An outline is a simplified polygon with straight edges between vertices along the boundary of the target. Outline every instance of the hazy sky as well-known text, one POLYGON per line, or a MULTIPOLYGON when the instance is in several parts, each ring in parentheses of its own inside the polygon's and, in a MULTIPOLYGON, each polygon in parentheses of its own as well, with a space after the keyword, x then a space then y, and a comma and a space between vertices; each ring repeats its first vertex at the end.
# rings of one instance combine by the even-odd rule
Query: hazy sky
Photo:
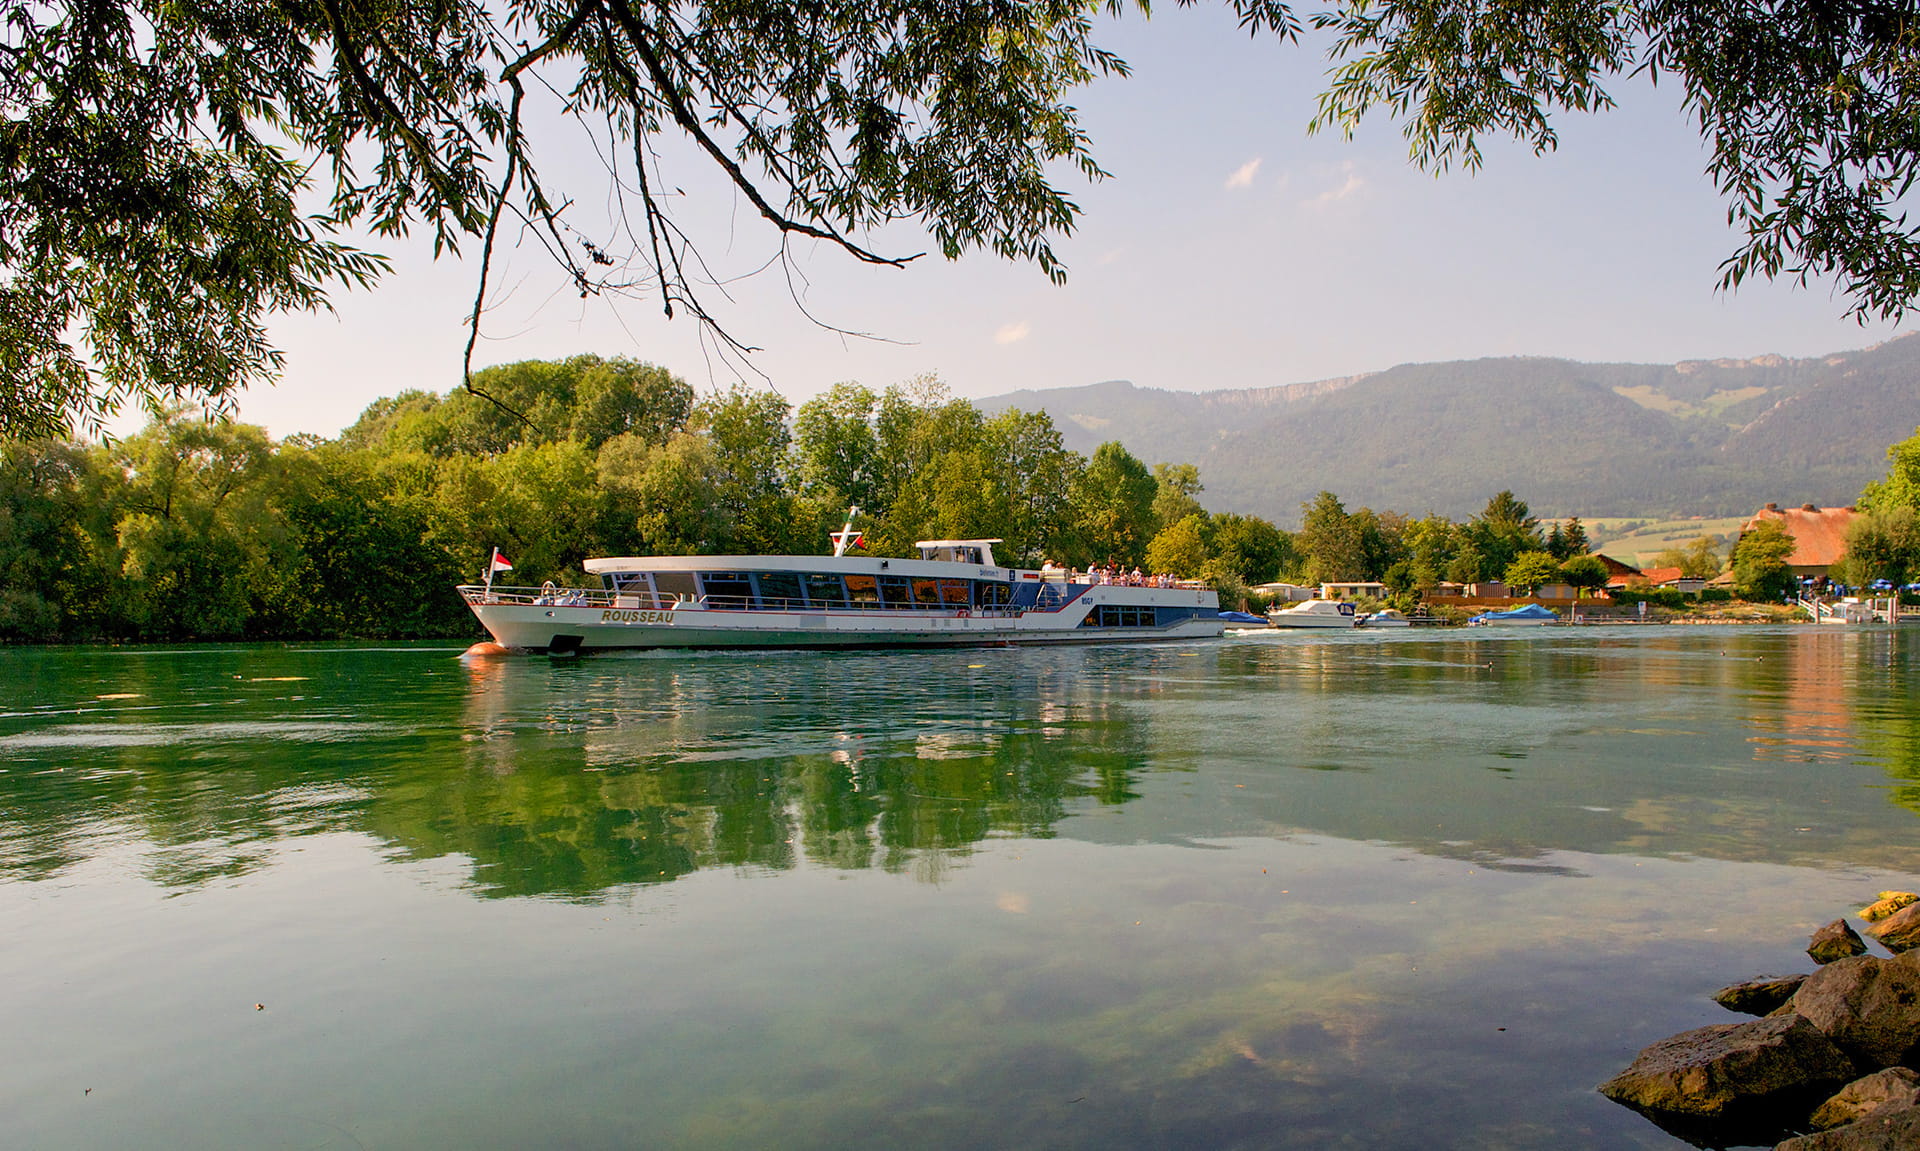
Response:
MULTIPOLYGON (((1035 268, 977 255, 952 264, 933 253, 902 270, 862 266, 831 250, 797 249, 807 310, 824 322, 885 339, 847 338, 808 323, 778 271, 737 280, 710 302, 737 337, 765 349, 751 358, 764 380, 796 403, 843 379, 877 388, 932 371, 963 397, 1125 379, 1146 387, 1191 391, 1276 385, 1384 369, 1399 363, 1519 355, 1644 362, 1770 354, 1805 356, 1865 346, 1895 333, 1889 325, 1856 326, 1829 285, 1748 284, 1732 295, 1715 292, 1719 264, 1736 246, 1720 199, 1704 174, 1706 149, 1679 109, 1676 89, 1621 79, 1612 89, 1622 107, 1599 117, 1562 117, 1560 151, 1541 157, 1507 141, 1488 141, 1485 169, 1433 177, 1411 168, 1397 124, 1376 117, 1351 140, 1305 134, 1327 64, 1316 49, 1247 38, 1226 8, 1165 9, 1150 22, 1130 17, 1101 38, 1135 67, 1130 79, 1102 81, 1074 97, 1110 180, 1091 186, 1064 175, 1085 216, 1076 234, 1056 247, 1071 269, 1068 285, 1055 288, 1035 268)), ((457 384, 476 268, 453 260, 433 261, 425 244, 378 244, 398 267, 377 289, 337 298, 338 316, 286 316, 272 326, 289 364, 280 384, 248 393, 239 412, 275 433, 336 433, 373 399, 411 387, 443 391, 457 384)), ((664 321, 653 301, 582 301, 531 245, 506 256, 476 364, 592 353, 661 363, 703 391, 740 378, 689 320, 664 321)), ((774 250, 765 229, 702 169, 687 165, 671 173, 707 259, 728 277, 761 266, 774 250)), ((590 153, 556 136, 546 167, 579 198, 574 214, 584 226, 607 215, 605 179, 594 179, 590 153)), ((875 241, 889 255, 926 250, 926 240, 904 231, 875 241)))

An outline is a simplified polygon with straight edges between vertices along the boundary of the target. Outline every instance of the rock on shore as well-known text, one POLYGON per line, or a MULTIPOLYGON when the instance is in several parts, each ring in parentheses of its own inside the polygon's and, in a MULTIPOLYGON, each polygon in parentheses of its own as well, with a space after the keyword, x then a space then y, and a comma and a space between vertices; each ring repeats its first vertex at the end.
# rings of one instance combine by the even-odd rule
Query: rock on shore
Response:
POLYGON ((1854 1065, 1841 1049, 1804 1018, 1789 1013, 1739 1024, 1712 1025, 1669 1037, 1643 1049, 1630 1067, 1598 1088, 1607 1097, 1658 1118, 1698 1121, 1735 1117, 1731 1113, 1810 1102, 1854 1078, 1854 1065))
POLYGON ((1920 1074, 1910 1065, 1920 1061, 1920 898, 1909 892, 1884 892, 1862 912, 1870 935, 1895 952, 1890 959, 1864 954, 1868 946, 1843 918, 1823 927, 1812 938, 1807 953, 1822 966, 1809 975, 1756 978, 1721 989, 1713 999, 1730 1010, 1763 1016, 1751 1022, 1708 1026, 1675 1035, 1644 1048, 1628 1068, 1598 1088, 1605 1096, 1642 1112, 1659 1125, 1704 1147, 1770 1141, 1792 1132, 1814 1130, 1778 1143, 1774 1151, 1920 1151, 1920 1074))

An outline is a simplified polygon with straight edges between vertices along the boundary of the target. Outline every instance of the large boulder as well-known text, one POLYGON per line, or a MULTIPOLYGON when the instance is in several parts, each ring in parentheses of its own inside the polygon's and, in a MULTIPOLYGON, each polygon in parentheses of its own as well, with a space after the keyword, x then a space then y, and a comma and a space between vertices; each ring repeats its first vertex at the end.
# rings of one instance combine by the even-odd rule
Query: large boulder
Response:
POLYGON ((1920 1109, 1909 1109, 1888 1114, 1883 1113, 1834 1129, 1787 1140, 1776 1145, 1774 1151, 1911 1151, 1920 1145, 1920 1109))
POLYGON ((1903 953, 1920 946, 1920 903, 1914 903, 1904 907, 1869 928, 1869 933, 1889 949, 1897 953, 1903 953))
POLYGON ((1802 974, 1784 977, 1765 976, 1728 986, 1715 993, 1713 1000, 1731 1011, 1758 1016, 1767 1015, 1784 1005, 1808 977, 1802 974))
POLYGON ((1862 1070, 1875 1070, 1904 1062, 1920 1047, 1920 951, 1884 960, 1870 956, 1839 960, 1820 968, 1806 980, 1783 1011, 1803 1017, 1861 1065, 1862 1070))
POLYGON ((1920 1107, 1920 1074, 1906 1067, 1890 1067, 1850 1083, 1814 1111, 1809 1122, 1816 1130, 1830 1129, 1881 1113, 1920 1107))
POLYGON ((1817 930, 1811 938, 1807 953, 1817 964, 1828 964, 1840 959, 1863 955, 1867 950, 1866 944, 1844 919, 1838 919, 1817 930))
POLYGON ((1900 891, 1884 891, 1879 893, 1879 900, 1860 910, 1860 917, 1867 922, 1876 922, 1886 918, 1905 907, 1920 901, 1920 894, 1900 891))
POLYGON ((1643 1049, 1630 1067, 1598 1088, 1607 1097, 1659 1119, 1690 1121, 1736 1119, 1759 1109, 1809 1104, 1857 1076, 1852 1063, 1835 1044, 1804 1018, 1789 1013, 1738 1024, 1712 1025, 1672 1036, 1643 1049))

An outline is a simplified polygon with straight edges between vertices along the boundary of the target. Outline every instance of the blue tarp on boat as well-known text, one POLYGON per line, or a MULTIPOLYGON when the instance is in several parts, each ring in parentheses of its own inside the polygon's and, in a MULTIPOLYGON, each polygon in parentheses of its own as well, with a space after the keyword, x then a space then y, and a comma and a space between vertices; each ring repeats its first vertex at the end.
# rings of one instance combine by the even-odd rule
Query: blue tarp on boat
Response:
POLYGON ((1228 623, 1265 626, 1269 621, 1263 617, 1239 611, 1222 611, 1218 613, 1220 619, 1228 623))
POLYGON ((1472 618, 1469 623, 1496 623, 1514 621, 1558 621, 1559 617, 1553 611, 1537 604, 1528 604, 1520 607, 1503 611, 1490 611, 1472 618))

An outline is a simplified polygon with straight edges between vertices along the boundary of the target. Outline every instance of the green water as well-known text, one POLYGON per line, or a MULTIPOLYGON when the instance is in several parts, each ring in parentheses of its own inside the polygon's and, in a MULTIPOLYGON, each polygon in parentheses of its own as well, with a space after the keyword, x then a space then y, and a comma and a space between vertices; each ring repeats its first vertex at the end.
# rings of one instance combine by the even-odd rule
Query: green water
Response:
POLYGON ((972 652, 698 655, 460 663, 456 649, 316 647, 0 651, 0 1107, 10 1148, 1010 1147, 1593 1148, 1684 1146, 1591 1090, 1655 1038, 1728 1017, 1705 996, 1737 978, 1803 969, 1806 934, 1888 887, 1920 883, 1916 634, 1841 628, 1760 631, 1681 628, 1269 636, 1187 645, 972 652))

